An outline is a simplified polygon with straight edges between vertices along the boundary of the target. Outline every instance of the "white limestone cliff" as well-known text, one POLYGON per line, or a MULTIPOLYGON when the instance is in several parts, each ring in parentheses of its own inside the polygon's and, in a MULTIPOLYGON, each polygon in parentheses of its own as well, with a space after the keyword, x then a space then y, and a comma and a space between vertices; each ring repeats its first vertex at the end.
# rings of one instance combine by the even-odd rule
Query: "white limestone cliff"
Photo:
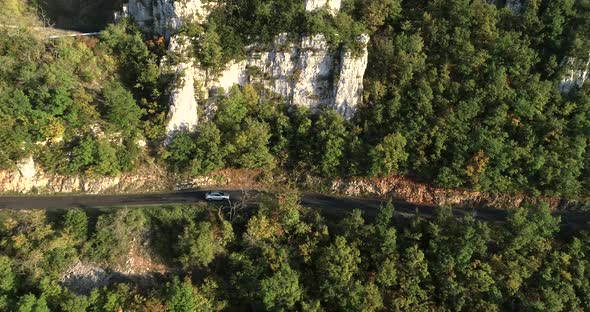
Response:
POLYGON ((209 15, 210 5, 207 1, 197 0, 128 0, 128 3, 124 4, 122 12, 120 15, 132 17, 144 31, 147 31, 162 35, 168 39, 179 29, 188 22, 202 22, 209 15))
POLYGON ((357 106, 362 101, 363 83, 364 74, 368 65, 368 53, 367 46, 369 39, 369 35, 363 35, 356 39, 365 46, 360 56, 355 56, 349 51, 344 52, 341 57, 338 83, 335 90, 333 108, 347 119, 352 118, 356 112, 357 106))
POLYGON ((274 92, 289 100, 292 96, 293 85, 295 84, 294 77, 296 69, 296 60, 298 57, 298 50, 293 43, 289 43, 287 34, 282 34, 277 39, 273 50, 270 56, 270 63, 272 64, 270 69, 272 81, 273 81, 271 88, 274 92))
POLYGON ((314 11, 325 7, 333 14, 337 14, 340 10, 341 4, 341 0, 306 0, 305 5, 306 11, 314 11))
MULTIPOLYGON (((135 19, 144 30, 160 34, 170 39, 169 51, 181 55, 182 62, 166 69, 177 77, 170 93, 170 105, 167 128, 168 140, 179 130, 195 131, 199 120, 198 111, 207 103, 198 103, 199 94, 207 95, 212 89, 221 88, 228 90, 235 84, 242 85, 258 82, 293 105, 307 107, 313 110, 322 107, 333 107, 347 118, 352 118, 361 99, 363 75, 367 67, 367 57, 368 53, 366 47, 359 56, 346 51, 334 53, 330 48, 324 36, 320 34, 305 37, 295 40, 287 34, 282 34, 277 37, 271 47, 253 46, 247 48, 247 59, 228 63, 223 71, 215 75, 200 68, 198 62, 187 53, 189 40, 176 35, 179 28, 188 21, 202 21, 207 15, 212 2, 201 0, 129 0, 123 11, 135 19)), ((305 5, 307 11, 314 11, 324 7, 334 13, 338 13, 341 4, 341 0, 306 0, 305 5)), ((362 36, 358 39, 366 46, 369 36, 362 36)), ((206 107, 204 111, 214 111, 214 108, 206 107)))
POLYGON ((308 107, 313 110, 323 105, 328 105, 332 102, 331 79, 334 73, 333 69, 334 61, 328 50, 328 45, 323 35, 315 35, 310 37, 303 37, 301 44, 301 51, 299 58, 296 77, 293 77, 295 83, 293 93, 292 103, 295 105, 308 107))
POLYGON ((258 82, 264 84, 266 88, 291 102, 293 95, 293 89, 295 84, 294 77, 298 68, 298 61, 300 57, 300 47, 290 40, 288 34, 283 33, 276 38, 270 51, 266 52, 260 52, 253 48, 248 54, 248 58, 245 62, 248 78, 247 83, 258 82))
MULTIPOLYGON (((335 53, 331 52, 323 35, 316 35, 302 38, 297 45, 287 39, 287 34, 281 34, 268 52, 261 51, 255 47, 250 47, 246 60, 226 64, 225 69, 216 75, 206 75, 204 70, 199 69, 198 63, 189 57, 183 56, 186 62, 174 66, 178 81, 171 93, 169 120, 167 130, 170 138, 176 131, 183 129, 193 131, 199 122, 197 112, 200 104, 201 108, 205 103, 198 103, 197 93, 201 91, 194 88, 195 83, 204 87, 205 91, 222 88, 228 91, 234 84, 243 85, 256 82, 261 84, 293 105, 309 108, 313 111, 321 107, 332 107, 349 120, 353 117, 362 98, 363 78, 367 66, 368 54, 366 47, 369 37, 365 35, 358 38, 365 47, 359 55, 346 51, 335 53)), ((182 54, 184 47, 178 42, 187 40, 172 37, 169 50, 182 54)))
POLYGON ((191 59, 187 57, 186 49, 187 39, 182 37, 173 37, 170 41, 169 49, 181 55, 183 59, 188 60, 174 66, 173 70, 176 76, 176 82, 173 87, 170 98, 169 120, 167 126, 167 132, 169 136, 180 130, 194 131, 198 123, 198 103, 196 98, 197 94, 195 87, 195 83, 196 79, 201 79, 201 74, 191 59))
POLYGON ((572 57, 568 57, 564 62, 568 69, 559 86, 560 90, 567 93, 574 87, 581 87, 586 81, 588 79, 590 67, 590 54, 587 60, 578 60, 572 57))
POLYGON ((359 55, 346 50, 333 55, 323 35, 316 35, 302 38, 298 45, 287 40, 287 34, 281 34, 275 41, 272 48, 269 52, 249 51, 247 59, 238 63, 233 62, 227 65, 217 78, 212 76, 206 84, 208 88, 224 87, 227 91, 234 84, 243 85, 254 82, 262 83, 266 88, 280 96, 293 105, 310 108, 312 111, 320 107, 332 107, 348 119, 352 118, 361 99, 363 87, 363 79, 368 60, 368 52, 366 46, 369 40, 367 35, 359 36, 358 40, 365 46, 359 55))
POLYGON ((21 160, 17 162, 17 169, 20 174, 21 178, 29 179, 35 177, 36 173, 35 163, 33 158, 31 154, 30 156, 21 160))
POLYGON ((241 62, 231 62, 226 65, 226 69, 221 72, 219 76, 214 78, 207 82, 207 87, 212 88, 222 88, 228 91, 234 84, 240 85, 244 85, 248 83, 248 78, 247 71, 246 67, 248 66, 247 62, 243 61, 241 62))

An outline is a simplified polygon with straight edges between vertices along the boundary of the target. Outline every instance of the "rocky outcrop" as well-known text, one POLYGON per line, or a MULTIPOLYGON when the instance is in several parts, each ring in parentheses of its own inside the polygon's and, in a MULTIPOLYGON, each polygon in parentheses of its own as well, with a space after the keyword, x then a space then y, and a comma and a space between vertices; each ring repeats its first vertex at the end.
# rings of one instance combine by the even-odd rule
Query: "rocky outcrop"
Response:
POLYGON ((198 109, 197 94, 194 83, 202 77, 202 73, 198 69, 195 63, 188 55, 187 50, 188 38, 174 36, 170 42, 169 49, 178 53, 182 60, 187 60, 175 65, 172 69, 176 77, 176 81, 173 85, 170 98, 170 107, 168 117, 167 132, 170 138, 173 133, 182 130, 195 131, 198 123, 198 109))
MULTIPOLYGON (((201 69, 197 61, 188 54, 189 39, 174 35, 181 26, 188 21, 201 21, 208 13, 210 2, 199 0, 174 1, 170 0, 130 0, 123 8, 127 15, 133 17, 144 30, 164 35, 170 39, 169 51, 181 55, 181 62, 166 69, 177 78, 170 93, 170 106, 167 130, 169 139, 179 130, 195 130, 198 123, 198 94, 206 94, 213 89, 220 88, 227 90, 236 84, 241 85, 258 82, 293 105, 307 107, 314 110, 320 107, 333 107, 347 118, 352 118, 361 99, 363 75, 367 67, 368 53, 366 47, 369 37, 360 35, 359 39, 365 47, 360 54, 354 54, 349 51, 334 52, 329 46, 324 36, 320 34, 304 37, 295 41, 286 34, 279 35, 270 49, 258 46, 252 46, 248 48, 246 60, 230 62, 222 72, 214 76, 201 69)), ((305 5, 307 11, 314 11, 325 7, 335 14, 340 8, 341 0, 306 0, 305 5)))
MULTIPOLYGON (((548 204, 552 211, 570 209, 574 207, 582 207, 585 203, 570 202, 559 197, 541 196, 534 196, 522 194, 503 194, 489 193, 467 190, 438 188, 424 183, 420 183, 401 177, 392 176, 380 178, 354 178, 346 180, 336 180, 331 182, 331 191, 337 194, 349 196, 377 196, 385 199, 392 199, 416 204, 429 205, 440 205, 466 207, 492 207, 502 209, 515 209, 521 207, 525 203, 534 203, 542 201, 548 204)), ((310 182, 314 184, 318 182, 310 182)))
POLYGON ((338 83, 335 90, 333 107, 343 116, 347 119, 352 118, 356 112, 357 106, 362 100, 363 84, 364 74, 368 65, 368 56, 367 45, 369 41, 369 36, 363 35, 357 39, 365 46, 359 57, 354 55, 351 51, 345 51, 341 57, 338 83))
POLYGON ((242 85, 255 82, 261 83, 271 91, 290 101, 293 96, 293 90, 296 83, 295 79, 296 71, 301 70, 298 64, 300 56, 300 51, 299 47, 289 40, 288 34, 281 34, 276 38, 270 51, 266 52, 255 46, 249 47, 248 58, 240 62, 232 62, 226 65, 226 69, 220 73, 217 77, 212 77, 206 84, 208 88, 212 88, 221 87, 227 90, 235 84, 242 85))
POLYGON ((209 2, 200 0, 129 0, 128 3, 124 4, 122 12, 124 16, 132 17, 144 31, 159 34, 167 38, 169 38, 180 28, 188 22, 200 22, 204 20, 209 13, 209 2))
POLYGON ((295 82, 292 101, 294 105, 307 107, 313 110, 321 106, 328 106, 332 101, 332 96, 331 87, 334 70, 333 71, 334 60, 333 56, 329 53, 328 45, 323 35, 318 34, 310 37, 304 37, 301 42, 297 68, 297 76, 293 78, 295 82))
POLYGON ((19 162, 17 166, 17 170, 11 171, 0 171, 0 193, 28 193, 32 192, 51 193, 68 193, 72 192, 97 193, 110 193, 159 190, 168 186, 166 173, 158 168, 147 168, 134 173, 124 174, 117 177, 90 177, 82 175, 66 176, 45 173, 37 168, 32 158, 28 158, 19 162))
POLYGON ((177 79, 171 94, 170 101, 169 118, 167 126, 167 133, 174 133, 181 130, 194 131, 198 124, 198 103, 196 99, 195 82, 195 78, 199 76, 198 68, 197 70, 192 62, 177 64, 176 71, 177 79))
POLYGON ((209 85, 218 87, 255 82, 260 82, 270 90, 280 95, 293 105, 307 107, 313 109, 324 106, 332 107, 348 118, 352 117, 361 98, 363 77, 367 67, 368 53, 366 46, 370 37, 365 35, 358 38, 365 47, 360 54, 356 55, 347 50, 335 53, 331 52, 325 39, 321 34, 302 38, 299 45, 291 44, 285 39, 288 35, 282 34, 275 42, 271 52, 250 52, 248 59, 238 64, 230 64, 227 70, 221 73, 219 83, 209 85), (246 71, 240 73, 239 68, 246 71))
POLYGON ((572 88, 577 87, 582 87, 582 86, 588 78, 590 66, 590 54, 587 60, 580 60, 572 57, 568 57, 564 62, 567 69, 567 71, 560 84, 559 87, 562 92, 569 92, 572 88))
POLYGON ((261 48, 255 46, 249 47, 247 60, 228 63, 223 71, 215 75, 209 75, 199 67, 198 63, 185 54, 186 46, 178 42, 187 42, 186 38, 172 37, 170 46, 170 50, 182 56, 183 62, 174 66, 172 70, 176 73, 177 83, 172 87, 168 129, 169 138, 178 130, 194 130, 198 122, 197 110, 199 105, 196 94, 203 91, 195 88, 195 84, 202 86, 205 94, 214 89, 221 88, 228 90, 234 85, 245 85, 249 83, 260 83, 293 105, 310 108, 312 111, 321 107, 333 107, 347 119, 352 118, 361 99, 364 73, 367 67, 368 53, 366 46, 370 38, 365 35, 357 39, 365 46, 358 55, 346 50, 333 54, 322 34, 302 38, 298 44, 293 43, 285 33, 276 38, 269 52, 261 52, 261 48))
POLYGON ((341 0, 306 0, 305 5, 306 11, 314 11, 323 8, 327 8, 332 14, 336 14, 340 10, 341 4, 341 0))
POLYGON ((95 265, 87 263, 78 262, 63 272, 60 282, 64 287, 78 294, 88 294, 94 289, 109 285, 112 274, 110 274, 104 269, 95 265))
POLYGON ((33 158, 31 154, 30 156, 17 162, 17 169, 20 176, 26 179, 30 179, 35 177, 36 176, 36 172, 35 163, 33 158))
POLYGON ((357 55, 347 50, 335 53, 331 51, 323 35, 319 34, 302 38, 299 44, 295 44, 289 41, 287 34, 282 34, 276 39, 270 52, 261 52, 256 48, 252 46, 247 59, 238 63, 230 63, 226 68, 217 78, 213 77, 206 84, 208 88, 222 87, 226 89, 235 84, 242 85, 255 82, 261 83, 271 91, 281 96, 292 105, 306 107, 313 110, 322 107, 331 107, 335 109, 347 118, 352 118, 361 99, 364 73, 367 67, 368 53, 366 46, 369 40, 368 36, 364 35, 357 38, 364 46, 361 52, 357 55))

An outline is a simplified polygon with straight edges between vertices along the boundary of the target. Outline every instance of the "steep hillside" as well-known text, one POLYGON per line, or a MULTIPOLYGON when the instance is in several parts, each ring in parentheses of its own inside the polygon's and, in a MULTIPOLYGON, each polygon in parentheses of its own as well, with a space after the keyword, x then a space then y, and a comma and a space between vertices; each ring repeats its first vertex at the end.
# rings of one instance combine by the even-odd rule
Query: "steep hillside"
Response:
MULTIPOLYGON (((320 176, 327 179, 350 177, 405 176, 444 188, 466 188, 488 192, 521 192, 575 197, 587 195, 590 172, 590 103, 586 81, 590 47, 590 5, 585 1, 517 1, 409 0, 339 1, 267 0, 213 1, 131 0, 116 7, 117 24, 108 26, 96 40, 70 39, 47 41, 32 38, 25 32, 2 37, 0 47, 5 65, 1 72, 0 93, 3 102, 0 162, 1 167, 20 175, 33 165, 37 181, 46 181, 44 174, 81 178, 117 177, 150 165, 186 179, 222 168, 258 169, 295 176, 320 176)), ((66 5, 74 13, 83 4, 66 5)))

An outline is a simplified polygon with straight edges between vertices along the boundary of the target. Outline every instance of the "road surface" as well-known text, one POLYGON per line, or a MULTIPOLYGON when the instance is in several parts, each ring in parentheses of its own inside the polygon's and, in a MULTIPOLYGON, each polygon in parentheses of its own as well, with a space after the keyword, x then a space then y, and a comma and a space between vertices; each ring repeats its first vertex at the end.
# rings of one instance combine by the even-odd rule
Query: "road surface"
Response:
MULTIPOLYGON (((92 208, 120 206, 137 206, 175 204, 186 204, 204 201, 206 191, 178 191, 180 192, 120 195, 69 195, 47 196, 0 196, 0 209, 59 209, 76 207, 87 208, 92 208)), ((334 196, 311 193, 302 193, 301 206, 309 208, 316 208, 331 214, 339 214, 356 209, 362 209, 368 217, 373 217, 383 203, 381 199, 346 197, 334 196)), ((458 216, 474 213, 477 219, 490 222, 504 222, 509 213, 505 210, 488 208, 475 208, 473 209, 454 209, 453 213, 458 216)), ((396 215, 410 216, 418 212, 421 216, 430 217, 434 215, 436 210, 435 206, 413 204, 405 202, 394 202, 396 215)), ((590 220, 590 212, 561 212, 556 214, 562 217, 562 223, 576 229, 587 228, 587 224, 590 220)), ((242 192, 238 191, 227 191, 230 195, 233 201, 240 200, 242 192)))

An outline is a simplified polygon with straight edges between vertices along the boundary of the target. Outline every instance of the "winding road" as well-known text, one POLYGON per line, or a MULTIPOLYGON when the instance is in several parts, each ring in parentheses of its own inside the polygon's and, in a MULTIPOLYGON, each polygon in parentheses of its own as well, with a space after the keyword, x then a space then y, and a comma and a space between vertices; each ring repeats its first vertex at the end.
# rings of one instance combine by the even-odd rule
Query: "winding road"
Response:
MULTIPOLYGON (((94 208, 111 207, 160 205, 173 204, 187 204, 204 201, 206 191, 177 191, 179 192, 114 195, 67 195, 45 196, 0 196, 0 209, 60 209, 78 207, 90 209, 94 208)), ((382 199, 374 198, 367 198, 345 197, 312 193, 303 193, 301 199, 301 206, 308 208, 314 208, 331 215, 340 215, 353 209, 362 209, 367 217, 373 217, 383 203, 382 199)), ((474 213, 477 219, 488 222, 504 222, 509 214, 506 210, 487 208, 476 208, 468 209, 454 208, 453 213, 458 216, 474 213)), ((562 218, 562 227, 576 231, 584 228, 589 229, 588 224, 590 220, 590 212, 556 212, 562 218)), ((394 202, 396 215, 410 216, 416 213, 422 216, 433 217, 437 209, 433 206, 396 201, 394 202)), ((242 191, 224 191, 230 194, 233 201, 239 201, 242 197, 242 191)), ((249 200, 255 200, 255 197, 249 196, 249 200)), ((258 194, 254 191, 249 194, 258 194)))

